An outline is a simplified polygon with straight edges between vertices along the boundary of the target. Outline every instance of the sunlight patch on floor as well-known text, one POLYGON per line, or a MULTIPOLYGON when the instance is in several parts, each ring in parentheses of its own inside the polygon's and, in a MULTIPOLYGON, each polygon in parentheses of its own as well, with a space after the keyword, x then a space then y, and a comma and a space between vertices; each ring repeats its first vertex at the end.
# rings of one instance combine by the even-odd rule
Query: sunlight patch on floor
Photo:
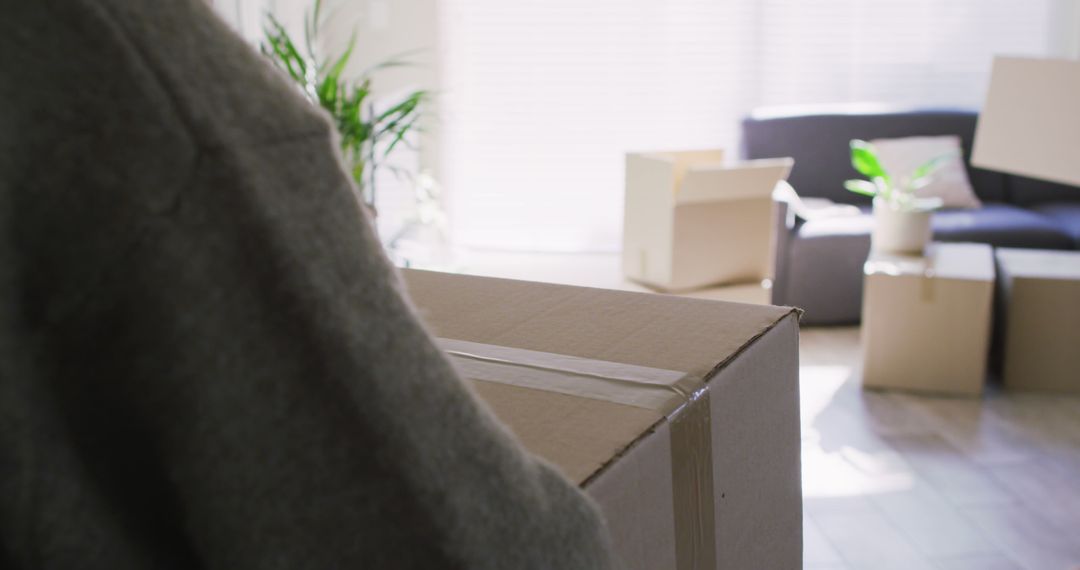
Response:
POLYGON ((802 456, 803 492, 805 498, 847 497, 862 496, 903 491, 913 488, 916 483, 914 473, 892 452, 868 452, 845 446, 839 450, 828 452, 808 441, 803 446, 802 456))
POLYGON ((839 448, 826 448, 822 446, 822 435, 816 426, 818 417, 833 404, 839 392, 852 377, 852 367, 843 365, 804 365, 800 369, 803 474, 803 495, 809 498, 855 496, 895 492, 909 489, 916 483, 908 465, 892 450, 879 451, 860 449, 846 445, 839 448))
POLYGON ((851 366, 837 365, 802 365, 800 369, 800 403, 802 424, 804 428, 803 440, 806 440, 808 427, 813 425, 814 421, 826 408, 851 375, 852 371, 851 366))

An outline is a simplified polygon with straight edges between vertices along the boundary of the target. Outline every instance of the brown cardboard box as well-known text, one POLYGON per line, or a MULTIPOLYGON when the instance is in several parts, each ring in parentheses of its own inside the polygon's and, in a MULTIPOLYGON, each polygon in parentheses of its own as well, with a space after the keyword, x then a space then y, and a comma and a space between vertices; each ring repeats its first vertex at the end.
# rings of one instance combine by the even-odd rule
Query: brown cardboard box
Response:
POLYGON ((772 192, 778 182, 786 178, 793 163, 790 158, 749 161, 734 167, 723 167, 721 150, 677 152, 633 153, 627 155, 622 264, 624 275, 632 280, 663 291, 682 291, 720 283, 758 281, 770 277, 770 241, 772 237, 772 192))
POLYGON ((1056 182, 1073 186, 1080 185, 1080 162, 1076 158, 1080 143, 1080 108, 1077 104, 1077 95, 1080 91, 1080 62, 1075 59, 1058 59, 997 56, 994 60, 986 101, 980 112, 972 153, 971 164, 976 167, 1056 182))
POLYGON ((530 451, 552 463, 599 502, 626 568, 692 570, 765 568, 792 569, 801 568, 801 517, 797 315, 792 309, 406 270, 407 287, 425 319, 480 396, 530 451))
POLYGON ((976 395, 982 392, 985 379, 994 285, 994 261, 991 247, 984 244, 954 244, 932 243, 924 256, 907 256, 872 252, 866 263, 862 319, 863 386, 914 390, 947 394, 976 395))
POLYGON ((1018 249, 997 249, 999 289, 1004 307, 1004 383, 1008 388, 1019 389, 1080 392, 1080 283, 1080 252, 1018 249))

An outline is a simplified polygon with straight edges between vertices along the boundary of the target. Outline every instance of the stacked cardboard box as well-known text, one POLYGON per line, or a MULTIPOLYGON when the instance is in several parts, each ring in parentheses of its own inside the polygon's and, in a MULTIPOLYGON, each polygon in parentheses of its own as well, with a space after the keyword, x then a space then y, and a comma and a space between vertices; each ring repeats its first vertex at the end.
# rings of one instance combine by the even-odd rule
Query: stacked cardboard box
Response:
POLYGON ((870 387, 900 389, 957 395, 980 395, 985 381, 995 277, 992 247, 984 244, 966 243, 932 243, 923 256, 872 252, 864 267, 865 276, 862 317, 863 385, 870 387))

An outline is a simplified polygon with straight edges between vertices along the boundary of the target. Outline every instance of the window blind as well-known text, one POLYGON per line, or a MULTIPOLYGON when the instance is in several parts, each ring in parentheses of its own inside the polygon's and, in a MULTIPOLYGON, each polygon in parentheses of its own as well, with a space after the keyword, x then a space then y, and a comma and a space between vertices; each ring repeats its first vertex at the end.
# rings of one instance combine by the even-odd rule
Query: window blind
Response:
POLYGON ((868 101, 909 105, 978 107, 982 99, 993 53, 1052 55, 1056 36, 1055 5, 1069 0, 671 0, 517 0, 444 0, 440 5, 442 53, 441 137, 442 177, 448 193, 456 241, 469 246, 542 251, 614 251, 620 246, 624 155, 627 151, 721 147, 736 155, 739 120, 755 106, 868 101))

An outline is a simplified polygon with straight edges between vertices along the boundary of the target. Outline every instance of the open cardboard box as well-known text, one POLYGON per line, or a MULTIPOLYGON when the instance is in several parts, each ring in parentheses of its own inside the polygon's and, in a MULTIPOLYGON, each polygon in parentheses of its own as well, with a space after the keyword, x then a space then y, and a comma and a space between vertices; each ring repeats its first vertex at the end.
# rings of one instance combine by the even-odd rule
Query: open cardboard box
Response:
POLYGON ((407 287, 421 314, 481 398, 531 452, 553 464, 594 498, 602 510, 626 568, 693 570, 801 567, 801 506, 798 389, 798 315, 793 309, 417 271, 404 271, 407 287))
POLYGON ((682 291, 722 283, 760 281, 770 277, 773 215, 772 193, 779 181, 785 180, 793 164, 793 159, 783 158, 749 161, 733 166, 724 166, 722 150, 638 153, 627 154, 622 264, 624 275, 632 280, 663 291, 682 291))

